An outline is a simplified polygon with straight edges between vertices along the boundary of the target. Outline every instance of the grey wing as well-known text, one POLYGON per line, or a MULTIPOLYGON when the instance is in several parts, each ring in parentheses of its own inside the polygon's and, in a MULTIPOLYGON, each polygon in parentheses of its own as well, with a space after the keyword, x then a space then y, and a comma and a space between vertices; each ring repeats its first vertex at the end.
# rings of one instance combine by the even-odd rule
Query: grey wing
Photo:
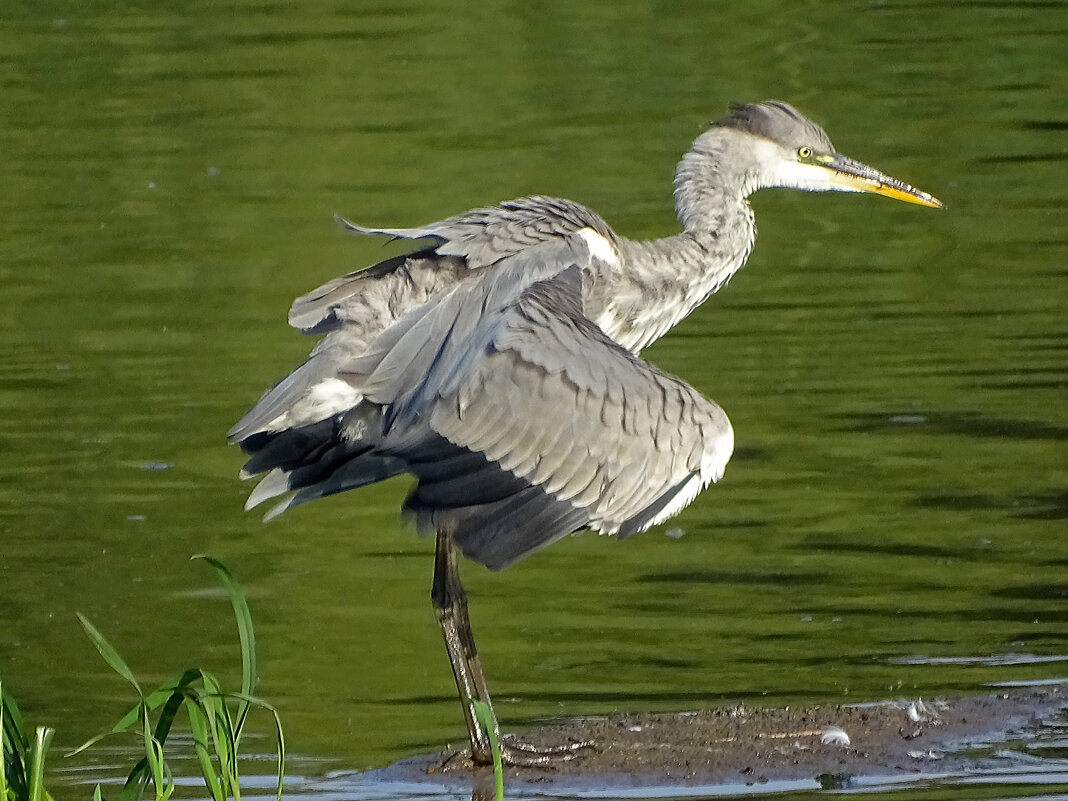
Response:
POLYGON ((420 481, 405 505, 423 530, 448 527, 466 556, 497 570, 581 527, 621 536, 640 531, 675 514, 721 474, 733 448, 733 433, 724 411, 681 381, 647 364, 609 339, 581 313, 581 270, 591 256, 578 236, 554 245, 537 247, 503 264, 493 279, 436 310, 450 321, 435 328, 443 333, 430 366, 416 382, 397 381, 398 369, 389 370, 378 390, 385 401, 401 385, 407 388, 392 399, 381 451, 404 461, 420 481), (512 294, 500 289, 511 282, 512 294))
MULTIPOLYGON (((434 246, 384 260, 379 264, 335 279, 297 299, 290 308, 289 323, 307 333, 325 335, 305 363, 271 389, 232 428, 227 436, 255 456, 246 467, 246 474, 281 467, 293 482, 293 471, 310 460, 322 465, 324 452, 331 454, 330 469, 350 454, 331 439, 334 428, 323 423, 332 419, 340 425, 340 418, 357 407, 362 397, 360 382, 352 380, 350 365, 364 355, 390 326, 481 273, 481 269, 544 242, 555 241, 585 227, 597 230, 614 248, 615 237, 602 219, 590 210, 566 200, 534 196, 504 203, 497 207, 475 210, 417 229, 367 229, 345 222, 350 229, 362 233, 382 233, 407 239, 434 239, 434 246)), ((278 490, 294 487, 279 481, 278 490)))
POLYGON ((370 268, 337 279, 296 301, 290 314, 290 322, 308 333, 325 334, 305 362, 267 392, 227 433, 231 441, 242 442, 256 434, 310 426, 354 408, 362 398, 359 385, 350 380, 345 371, 352 362, 362 356, 388 328, 409 313, 445 294, 471 275, 462 260, 452 257, 439 257, 423 252, 387 260, 370 268))
POLYGON ((541 196, 534 196, 509 201, 494 207, 475 209, 439 222, 412 228, 371 228, 337 217, 338 222, 348 231, 364 235, 384 235, 399 239, 422 241, 426 247, 413 254, 395 257, 372 267, 339 277, 297 299, 290 308, 289 323, 308 333, 321 333, 339 324, 361 319, 365 315, 372 283, 389 283, 392 288, 391 299, 412 294, 421 300, 445 286, 450 286, 470 271, 487 267, 537 244, 565 237, 584 228, 590 228, 604 237, 613 247, 617 247, 617 237, 604 220, 592 210, 568 200, 541 196))
POLYGON ((497 206, 472 210, 439 222, 413 228, 367 228, 338 217, 345 229, 361 234, 377 234, 412 240, 430 239, 434 242, 434 249, 439 255, 464 257, 469 267, 475 269, 489 265, 539 243, 566 236, 583 228, 591 228, 614 244, 617 236, 601 217, 586 207, 568 200, 543 196, 531 196, 504 202, 497 206))

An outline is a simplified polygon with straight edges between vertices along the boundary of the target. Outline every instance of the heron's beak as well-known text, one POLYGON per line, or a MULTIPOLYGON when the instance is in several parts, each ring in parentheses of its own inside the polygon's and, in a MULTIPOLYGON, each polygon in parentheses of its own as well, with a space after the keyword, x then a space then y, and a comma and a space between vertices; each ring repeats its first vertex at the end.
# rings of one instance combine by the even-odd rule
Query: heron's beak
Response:
POLYGON ((830 183, 835 187, 848 191, 870 192, 911 203, 937 208, 943 208, 942 202, 927 193, 840 154, 820 159, 822 166, 830 172, 830 183))

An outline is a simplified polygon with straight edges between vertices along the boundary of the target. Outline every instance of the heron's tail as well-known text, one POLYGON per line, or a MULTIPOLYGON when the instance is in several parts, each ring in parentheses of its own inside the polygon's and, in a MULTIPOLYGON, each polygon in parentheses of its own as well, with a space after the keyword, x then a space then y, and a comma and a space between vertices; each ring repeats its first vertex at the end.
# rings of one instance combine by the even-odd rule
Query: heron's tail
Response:
POLYGON ((265 519, 275 517, 293 506, 318 498, 380 481, 405 471, 405 465, 398 459, 377 453, 375 449, 381 438, 381 409, 369 403, 361 403, 354 410, 309 425, 273 431, 256 432, 236 441, 250 457, 242 470, 242 478, 248 478, 266 473, 247 500, 245 507, 250 509, 266 501, 293 493, 269 510, 265 519))

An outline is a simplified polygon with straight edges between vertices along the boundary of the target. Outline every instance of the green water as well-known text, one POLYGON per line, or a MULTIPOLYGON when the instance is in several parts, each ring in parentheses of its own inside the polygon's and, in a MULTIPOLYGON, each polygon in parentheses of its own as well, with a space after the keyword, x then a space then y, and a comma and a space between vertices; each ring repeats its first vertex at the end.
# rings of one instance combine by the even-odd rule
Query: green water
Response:
POLYGON ((690 709, 729 702, 853 701, 984 692, 989 682, 1051 679, 1068 674, 1063 661, 983 659, 1014 653, 1068 658, 1068 227, 1065 222, 1068 131, 1065 3, 482 3, 413 3, 36 3, 8 10, 0 32, 0 593, 0 675, 34 721, 58 726, 61 745, 73 745, 116 719, 130 699, 81 633, 73 613, 83 611, 149 680, 194 662, 238 680, 236 632, 210 571, 187 558, 201 551, 223 559, 247 587, 259 634, 263 695, 281 710, 291 752, 345 769, 382 765, 463 737, 462 719, 428 599, 432 547, 398 522, 407 479, 303 507, 268 525, 242 510, 241 456, 222 435, 264 389, 303 358, 311 344, 284 324, 290 299, 332 277, 383 257, 382 243, 345 238, 330 220, 335 211, 367 223, 410 225, 530 192, 560 195, 590 204, 626 236, 674 234, 670 183, 677 157, 729 101, 782 97, 823 123, 840 150, 941 197, 944 213, 871 197, 764 192, 754 198, 761 235, 746 270, 646 355, 722 404, 735 425, 739 449, 724 478, 673 523, 620 544, 588 534, 569 539, 498 575, 469 564, 465 573, 479 642, 505 729, 533 719, 619 711, 690 709))

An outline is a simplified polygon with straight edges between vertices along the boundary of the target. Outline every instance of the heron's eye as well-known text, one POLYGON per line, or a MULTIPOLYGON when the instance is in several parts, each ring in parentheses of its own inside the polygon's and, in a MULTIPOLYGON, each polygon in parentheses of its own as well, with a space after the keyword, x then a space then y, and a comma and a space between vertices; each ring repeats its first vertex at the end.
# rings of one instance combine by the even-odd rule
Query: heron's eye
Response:
POLYGON ((808 159, 812 157, 813 153, 813 149, 807 146, 803 146, 798 149, 797 153, 800 159, 808 159))

